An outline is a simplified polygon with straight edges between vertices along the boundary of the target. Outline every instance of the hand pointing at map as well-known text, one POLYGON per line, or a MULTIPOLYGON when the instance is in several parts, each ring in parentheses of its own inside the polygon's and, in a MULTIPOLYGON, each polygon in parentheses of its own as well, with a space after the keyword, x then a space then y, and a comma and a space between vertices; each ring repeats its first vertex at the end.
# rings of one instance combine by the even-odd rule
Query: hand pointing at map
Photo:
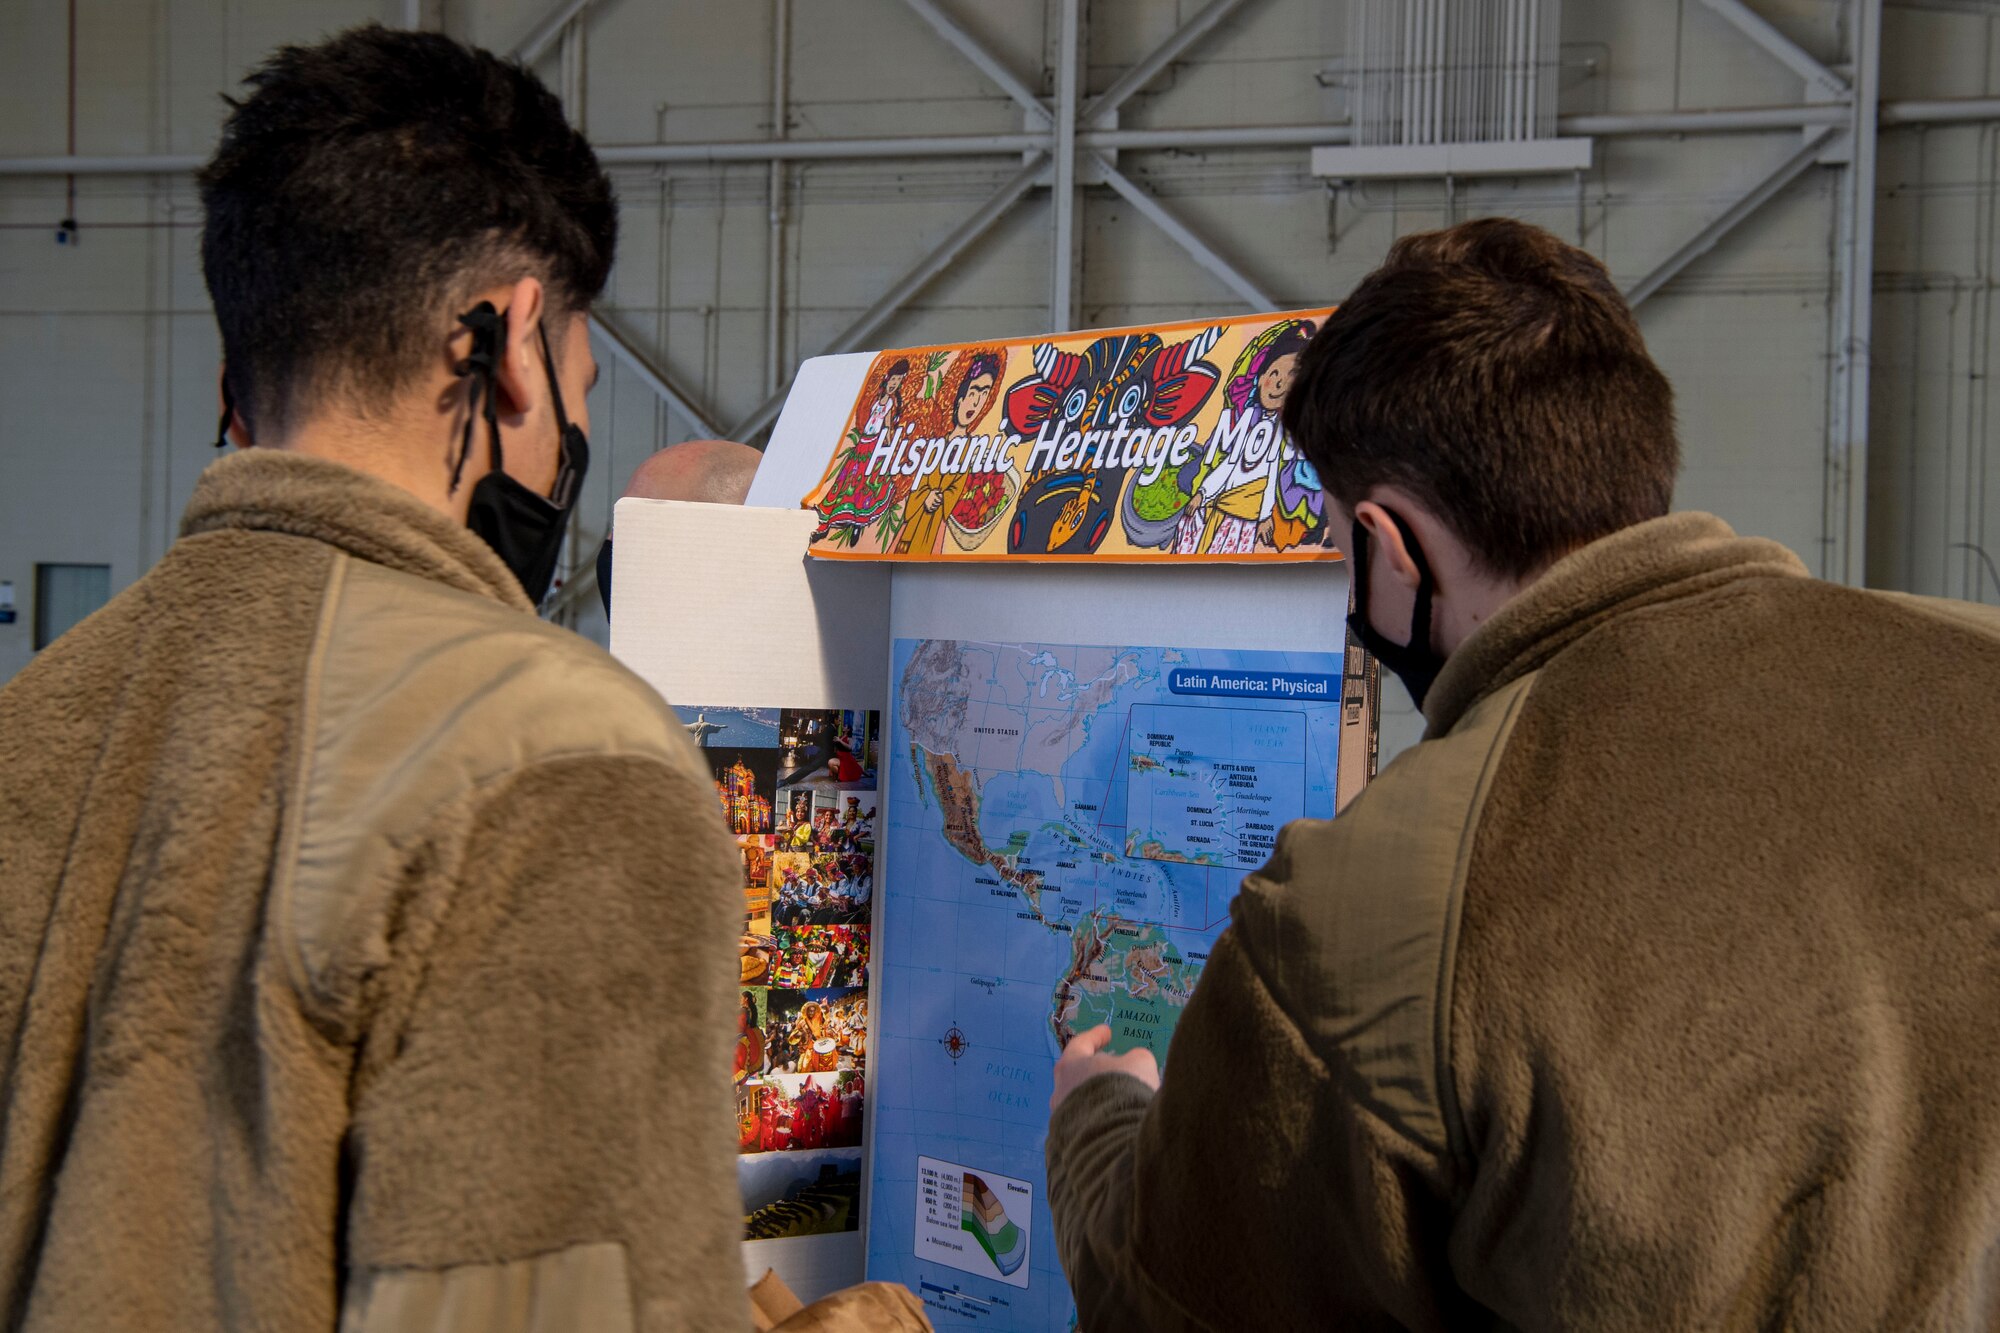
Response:
POLYGON ((1049 1103, 1052 1112, 1081 1084, 1098 1074, 1119 1073, 1130 1075, 1156 1091, 1160 1086, 1160 1076, 1156 1059, 1148 1048, 1137 1047, 1121 1054, 1110 1053, 1105 1049, 1113 1037, 1109 1025, 1100 1025, 1073 1037, 1054 1066, 1054 1089, 1049 1103))

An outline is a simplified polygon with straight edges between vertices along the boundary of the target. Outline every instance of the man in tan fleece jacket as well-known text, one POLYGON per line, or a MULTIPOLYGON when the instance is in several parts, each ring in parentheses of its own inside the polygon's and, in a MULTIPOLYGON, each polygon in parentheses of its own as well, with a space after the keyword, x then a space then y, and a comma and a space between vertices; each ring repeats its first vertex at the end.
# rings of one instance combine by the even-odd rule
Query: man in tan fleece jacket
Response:
POLYGON ((1351 532, 1357 631, 1413 690, 1429 727, 1337 820, 1290 825, 1269 865, 1247 880, 1159 1073, 1145 1053, 1112 1054, 1104 1030, 1078 1037, 1059 1063, 1048 1149, 1051 1212, 1085 1328, 1961 1329, 2000 1326, 2000 862, 1992 820, 2000 804, 2000 613, 1964 604, 1855 590, 1812 580, 1792 553, 1700 514, 1667 514, 1677 459, 1669 391, 1601 264, 1536 228, 1495 218, 1401 241, 1304 352, 1285 418, 1351 532))
MULTIPOLYGON (((616 216, 608 178, 533 75, 438 37, 372 28, 278 54, 253 77, 204 176, 204 261, 224 343, 225 428, 247 449, 202 476, 174 547, 153 571, 0 690, 0 1323, 27 1333, 207 1330, 604 1333, 748 1327, 730 1083, 741 868, 703 764, 659 698, 597 648, 534 617, 584 462, 591 361, 583 313, 610 267, 616 216)), ((908 1314, 891 1292, 879 1305, 885 1328, 908 1314)))

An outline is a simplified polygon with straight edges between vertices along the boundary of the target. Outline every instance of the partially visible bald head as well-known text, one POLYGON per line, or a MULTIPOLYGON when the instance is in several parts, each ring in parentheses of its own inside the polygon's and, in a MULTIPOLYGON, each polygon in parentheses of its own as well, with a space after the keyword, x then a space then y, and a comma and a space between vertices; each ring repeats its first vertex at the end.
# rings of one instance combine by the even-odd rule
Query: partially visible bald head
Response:
POLYGON ((661 449, 642 462, 635 471, 623 493, 625 497, 731 504, 743 504, 762 455, 749 445, 724 440, 690 440, 661 449))
MULTIPOLYGON (((663 448, 644 460, 633 474, 621 497, 741 505, 745 500, 762 456, 759 451, 741 443, 719 440, 691 440, 663 448)), ((607 616, 611 607, 612 538, 608 535, 597 555, 597 582, 607 616)))

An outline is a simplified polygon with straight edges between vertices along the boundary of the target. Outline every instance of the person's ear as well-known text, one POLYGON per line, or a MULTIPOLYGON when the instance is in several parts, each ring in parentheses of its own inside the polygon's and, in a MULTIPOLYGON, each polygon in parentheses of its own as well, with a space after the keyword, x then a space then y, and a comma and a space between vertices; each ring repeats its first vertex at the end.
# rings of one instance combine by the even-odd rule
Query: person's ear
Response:
POLYGON ((1376 545, 1375 565, 1386 569, 1394 579, 1414 590, 1422 583, 1422 576, 1399 526, 1382 506, 1371 500, 1363 500, 1356 505, 1353 515, 1376 545))
POLYGON ((507 297, 504 311, 505 333, 496 375, 500 412, 506 416, 525 416, 539 406, 548 394, 547 377, 543 369, 540 326, 544 311, 544 288, 538 279, 529 275, 516 282, 507 297))

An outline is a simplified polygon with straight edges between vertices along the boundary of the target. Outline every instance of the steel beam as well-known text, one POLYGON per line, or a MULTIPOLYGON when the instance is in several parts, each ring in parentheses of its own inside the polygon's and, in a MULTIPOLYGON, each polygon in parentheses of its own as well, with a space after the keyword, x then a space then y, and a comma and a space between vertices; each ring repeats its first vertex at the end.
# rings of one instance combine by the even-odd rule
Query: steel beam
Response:
MULTIPOLYGON (((785 191, 787 163, 774 157, 768 167, 766 347, 766 393, 774 393, 781 379, 783 304, 783 246, 785 235, 785 191)), ((773 0, 772 138, 784 139, 788 132, 788 99, 790 0, 773 0)))
MULTIPOLYGON (((604 165, 736 162, 763 162, 775 160, 883 159, 929 157, 1016 156, 1038 150, 1054 152, 1053 134, 1031 133, 841 139, 757 140, 692 143, 601 145, 595 151, 604 165)), ((1080 149, 1178 149, 1190 151, 1239 147, 1309 147, 1349 142, 1352 131, 1343 124, 1308 124, 1154 129, 1078 130, 1074 138, 1080 149)), ((1811 113, 1828 112, 1833 123, 1845 123, 1837 108, 1813 107, 1811 113)), ((1797 118, 1777 118, 1785 127, 1798 124, 1797 118)), ((0 171, 9 159, 0 158, 0 171)))
POLYGON ((1860 587, 1866 582, 1867 503, 1876 177, 1882 0, 1853 0, 1852 13, 1854 89, 1850 152, 1842 198, 1843 232, 1839 257, 1840 287, 1836 321, 1833 407, 1830 429, 1822 577, 1860 587))
MULTIPOLYGON (((856 350, 905 304, 962 255, 1026 195, 1046 169, 1048 156, 1039 150, 1004 185, 816 355, 827 355, 856 350)), ((730 430, 727 438, 746 441, 775 420, 789 390, 779 390, 730 430)))
POLYGON ((1803 146, 1795 150, 1713 220, 1707 224, 1652 271, 1624 291, 1629 306, 1637 307, 1695 260, 1708 252, 1726 235, 1815 163, 1824 146, 1834 133, 1832 127, 1820 127, 1808 134, 1803 146))
POLYGON ((1880 102, 1878 110, 1878 124, 1882 126, 1955 124, 2000 120, 2000 98, 1962 98, 1958 99, 1907 100, 1880 102))
POLYGON ((1049 123, 1050 113, 1037 94, 974 36, 939 8, 934 0, 905 0, 906 4, 991 81, 1044 125, 1049 123))
POLYGON ((1279 309, 1281 304, 1222 256, 1156 198, 1116 169, 1103 156, 1092 154, 1093 164, 1108 185, 1198 262, 1233 291, 1254 311, 1267 311, 1279 309))
POLYGON ((1077 319, 1074 287, 1077 247, 1075 222, 1077 187, 1075 167, 1081 0, 1060 0, 1060 22, 1056 87, 1054 151, 1055 163, 1052 182, 1053 233, 1051 259, 1052 274, 1050 332, 1061 332, 1074 328, 1077 319))
POLYGON ((1740 0, 1701 0, 1705 6, 1736 28, 1753 42, 1811 84, 1815 84, 1837 97, 1845 99, 1851 92, 1848 82, 1803 50, 1740 0))
POLYGON ((675 384, 664 369, 655 365, 635 346, 594 311, 589 317, 589 330, 611 354, 631 370, 688 423, 698 428, 698 433, 704 438, 721 438, 721 433, 712 416, 697 404, 692 396, 675 384))
POLYGON ((510 52, 510 58, 530 66, 559 38, 566 27, 586 9, 593 0, 559 0, 548 12, 510 52))
MULTIPOLYGON (((695 163, 992 156, 1005 157, 1052 149, 1052 135, 1039 133, 986 135, 735 141, 597 146, 598 159, 607 166, 695 163)), ((1564 135, 1634 136, 1745 132, 1848 125, 1852 114, 1845 105, 1818 103, 1753 108, 1574 115, 1560 118, 1557 129, 1564 135)), ((1075 137, 1079 149, 1204 151, 1209 149, 1304 147, 1350 142, 1352 129, 1342 123, 1112 130, 1080 129, 1075 137)), ((208 159, 206 154, 0 156, 0 175, 176 174, 197 171, 208 159)), ((2000 98, 1890 100, 1880 103, 1878 122, 1884 128, 2000 121, 2000 98)))
POLYGON ((1558 118, 1558 132, 1565 136, 1629 136, 1748 132, 1799 129, 1815 126, 1846 126, 1850 118, 1846 105, 1836 103, 1729 109, 1572 115, 1558 118))
POLYGON ((1313 147, 1351 142, 1352 128, 1343 124, 1316 124, 1152 129, 1080 130, 1077 137, 1080 148, 1098 150, 1176 150, 1192 152, 1221 148, 1313 147))
POLYGON ((58 155, 11 157, 0 158, 0 175, 73 175, 172 174, 197 172, 209 159, 206 154, 144 154, 140 155, 58 155))
POLYGON ((1081 118, 1084 125, 1095 125, 1109 117, 1127 99, 1147 84, 1164 69, 1210 32, 1242 4, 1244 0, 1210 0, 1209 4, 1146 56, 1129 68, 1084 109, 1081 118))
POLYGON ((755 140, 702 143, 633 144, 601 146, 595 149, 600 162, 608 166, 650 164, 791 161, 846 159, 995 156, 1019 157, 1022 153, 1048 149, 1049 137, 1045 134, 1024 134, 846 139, 755 140))
MULTIPOLYGON (((828 160, 880 160, 984 156, 1013 157, 1054 147, 1049 134, 1013 134, 599 145, 595 153, 605 166, 620 166, 828 160)), ((1562 133, 1607 136, 1756 131, 1848 123, 1845 107, 1820 104, 1730 111, 1659 112, 1567 117, 1558 123, 1562 133)), ((1199 151, 1239 148, 1313 147, 1351 142, 1351 129, 1346 125, 1304 124, 1150 129, 1080 130, 1075 138, 1079 149, 1199 151)), ((0 157, 0 175, 89 175, 193 172, 208 160, 202 155, 49 156, 0 157)), ((1883 104, 1881 122, 1891 126, 2000 120, 2000 99, 1949 99, 1940 101, 1883 104)))

